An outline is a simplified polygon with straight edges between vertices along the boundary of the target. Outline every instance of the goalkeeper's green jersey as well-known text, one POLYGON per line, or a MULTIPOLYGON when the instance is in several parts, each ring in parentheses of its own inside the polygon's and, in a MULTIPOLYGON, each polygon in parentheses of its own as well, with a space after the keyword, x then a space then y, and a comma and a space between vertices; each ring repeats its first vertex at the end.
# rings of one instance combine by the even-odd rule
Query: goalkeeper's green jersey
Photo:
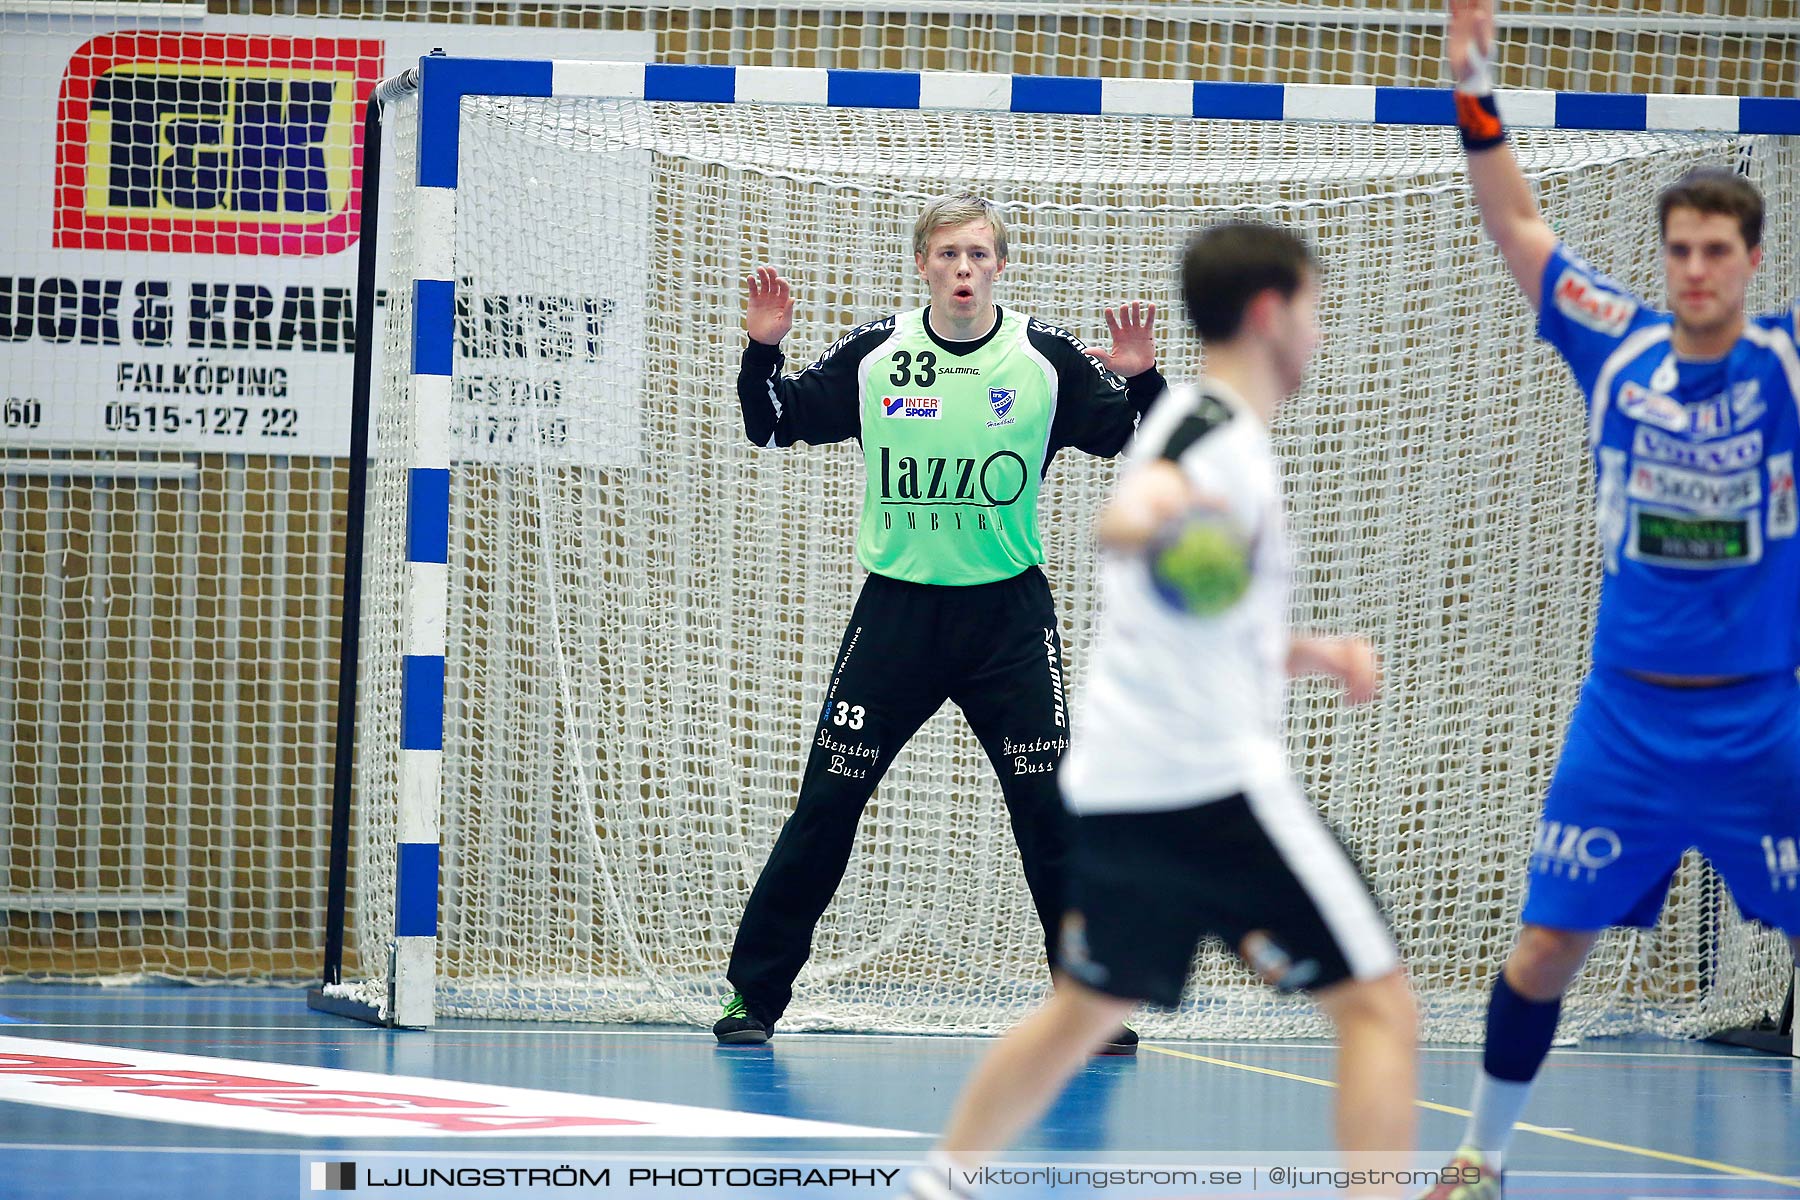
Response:
POLYGON ((1116 455, 1128 442, 1140 415, 1164 388, 1154 368, 1126 382, 1099 364, 1068 331, 1000 308, 995 326, 985 337, 969 342, 945 342, 930 329, 925 308, 859 326, 798 375, 783 377, 779 347, 748 343, 737 383, 747 434, 760 445, 822 444, 857 436, 863 447, 867 479, 856 544, 859 561, 871 572, 916 583, 961 586, 1004 580, 1045 561, 1037 521, 1040 486, 1055 452, 1068 445, 1102 456, 1116 455))

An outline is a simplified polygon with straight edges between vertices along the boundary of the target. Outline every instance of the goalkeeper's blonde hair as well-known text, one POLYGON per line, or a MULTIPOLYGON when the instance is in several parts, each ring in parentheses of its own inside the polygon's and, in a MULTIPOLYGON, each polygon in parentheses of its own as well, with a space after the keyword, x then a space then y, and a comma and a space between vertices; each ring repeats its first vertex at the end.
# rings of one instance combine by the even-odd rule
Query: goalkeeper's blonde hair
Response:
POLYGON ((1008 240, 1006 224, 1000 207, 989 199, 971 192, 940 196, 928 203, 915 224, 913 243, 916 256, 924 256, 931 235, 940 230, 982 220, 987 221, 993 230, 996 254, 1001 260, 1008 259, 1008 240))

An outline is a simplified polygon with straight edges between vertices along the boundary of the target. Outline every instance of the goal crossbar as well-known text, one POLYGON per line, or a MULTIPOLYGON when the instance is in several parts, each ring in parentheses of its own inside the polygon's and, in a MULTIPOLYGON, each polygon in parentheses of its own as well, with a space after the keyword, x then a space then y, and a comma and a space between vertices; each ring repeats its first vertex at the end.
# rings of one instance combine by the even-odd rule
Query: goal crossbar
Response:
MULTIPOLYGON (((1125 79, 948 72, 727 66, 558 60, 510 60, 428 56, 420 61, 419 185, 433 187, 456 186, 460 101, 468 95, 623 99, 683 103, 748 103, 866 109, 979 111, 1037 115, 1190 117, 1196 119, 1455 126, 1453 90, 1444 88, 1125 79)), ((1505 122, 1518 127, 1575 130, 1699 132, 1800 135, 1800 98, 1501 90, 1495 94, 1505 122)))

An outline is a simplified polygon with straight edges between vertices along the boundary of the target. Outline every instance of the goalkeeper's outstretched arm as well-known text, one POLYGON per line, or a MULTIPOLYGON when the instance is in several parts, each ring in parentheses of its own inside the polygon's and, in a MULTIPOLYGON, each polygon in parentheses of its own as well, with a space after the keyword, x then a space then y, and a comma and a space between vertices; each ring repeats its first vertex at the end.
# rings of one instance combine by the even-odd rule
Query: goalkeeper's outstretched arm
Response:
POLYGON ((858 363, 892 331, 892 318, 864 325, 839 338, 820 359, 794 377, 783 374, 784 357, 779 344, 793 326, 794 301, 789 284, 771 268, 762 267, 745 279, 745 330, 747 337, 736 385, 747 437, 759 446, 784 447, 800 442, 825 445, 860 435, 858 363))
POLYGON ((1450 0, 1450 19, 1447 37, 1448 60, 1456 83, 1456 110, 1467 158, 1470 179, 1485 230, 1499 248, 1517 284, 1534 310, 1539 307, 1543 271, 1558 241, 1542 215, 1532 191, 1506 141, 1494 98, 1491 55, 1495 42, 1495 24, 1491 0, 1450 0))
POLYGON ((1055 367, 1057 374, 1057 403, 1050 438, 1050 453, 1070 446, 1101 457, 1112 457, 1123 450, 1135 432, 1140 418, 1166 389, 1168 384, 1155 366, 1156 349, 1154 338, 1155 304, 1134 302, 1105 310, 1112 343, 1110 350, 1085 346, 1066 329, 1032 319, 1028 336, 1033 346, 1055 367))

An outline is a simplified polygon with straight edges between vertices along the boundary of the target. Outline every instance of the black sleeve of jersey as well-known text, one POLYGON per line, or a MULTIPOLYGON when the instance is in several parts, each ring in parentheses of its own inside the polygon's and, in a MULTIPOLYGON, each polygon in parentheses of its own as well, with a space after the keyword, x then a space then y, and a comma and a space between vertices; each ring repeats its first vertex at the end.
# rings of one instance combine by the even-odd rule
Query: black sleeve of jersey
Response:
POLYGON ((1121 378, 1085 352, 1083 344, 1066 330, 1033 319, 1027 333, 1034 347, 1050 362, 1057 372, 1057 410, 1050 436, 1049 454, 1069 446, 1102 457, 1115 456, 1128 444, 1140 418, 1166 388, 1166 381, 1155 367, 1128 379, 1121 378))
POLYGON ((1233 419, 1233 411, 1215 396, 1202 392, 1196 400, 1193 411, 1184 417, 1169 434, 1159 455, 1162 459, 1178 464, 1184 455, 1198 442, 1233 419))
POLYGON ((782 374, 784 356, 779 347, 747 340, 737 380, 737 389, 747 437, 758 446, 787 447, 795 443, 828 444, 860 436, 860 400, 856 368, 862 359, 884 340, 893 327, 892 317, 860 326, 839 338, 818 360, 793 377, 782 374))

